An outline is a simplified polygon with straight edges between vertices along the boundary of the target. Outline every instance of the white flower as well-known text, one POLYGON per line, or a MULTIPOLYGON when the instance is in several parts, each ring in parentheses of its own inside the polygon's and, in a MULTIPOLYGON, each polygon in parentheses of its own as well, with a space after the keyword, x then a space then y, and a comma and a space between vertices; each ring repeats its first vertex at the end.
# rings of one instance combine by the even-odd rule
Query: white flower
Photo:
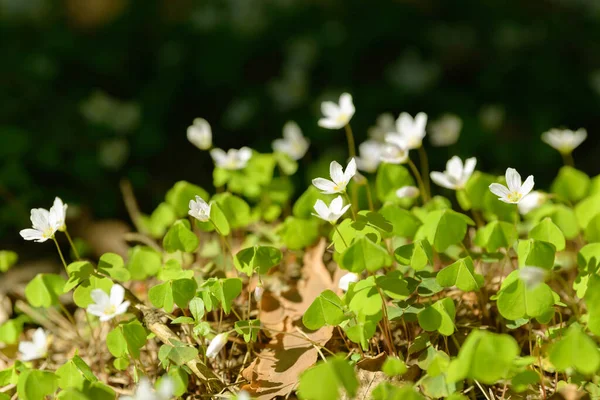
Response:
POLYGON ((314 209, 317 213, 312 215, 314 215, 320 218, 333 224, 347 211, 350 206, 350 204, 343 206, 343 200, 341 196, 337 196, 336 198, 332 200, 328 207, 322 200, 318 199, 314 205, 314 209))
POLYGON ((340 129, 349 123, 355 112, 355 108, 353 104, 352 96, 348 93, 343 93, 339 99, 339 104, 329 101, 322 102, 321 106, 321 110, 324 116, 325 117, 318 120, 318 125, 324 128, 331 129, 340 129))
POLYGON ((357 172, 356 160, 352 158, 344 171, 341 165, 337 161, 332 161, 330 165, 330 173, 331 181, 323 178, 316 178, 312 180, 313 185, 320 190, 324 194, 328 194, 341 193, 345 191, 348 184, 357 172))
POLYGON ((542 134, 542 141, 543 141, 563 154, 569 154, 583 142, 587 137, 587 133, 585 129, 581 128, 574 132, 574 131, 566 129, 564 130, 552 129, 542 134))
POLYGON ((254 298, 256 302, 260 302, 262 298, 264 292, 264 288, 261 286, 256 286, 253 292, 254 298))
POLYGON ((161 379, 156 392, 153 388, 149 380, 145 377, 141 377, 134 396, 121 396, 119 400, 169 400, 174 396, 175 386, 173 380, 169 376, 165 376, 161 379))
POLYGON ((44 242, 49 239, 53 238, 57 230, 66 230, 65 221, 67 207, 59 197, 55 197, 53 206, 48 210, 42 208, 32 209, 30 218, 31 220, 33 229, 30 228, 21 230, 20 235, 26 240, 33 240, 37 242, 44 242))
POLYGON ((211 205, 204 201, 201 197, 196 195, 194 200, 190 200, 189 205, 189 209, 188 214, 193 217, 202 222, 206 222, 210 219, 211 205))
POLYGON ((465 159, 464 166, 462 161, 459 157, 454 156, 446 163, 446 169, 443 173, 435 171, 430 173, 431 179, 438 185, 449 189, 458 190, 463 189, 474 171, 476 164, 476 157, 465 159))
POLYGON ((546 201, 548 196, 544 193, 539 191, 531 191, 528 195, 524 196, 518 204, 518 208, 520 213, 524 215, 535 209, 539 207, 546 201))
POLYGON ((397 137, 403 140, 406 148, 410 150, 412 149, 416 149, 422 146, 422 141, 426 134, 425 129, 427 122, 427 114, 421 112, 416 115, 414 119, 407 113, 402 112, 396 121, 396 129, 397 133, 389 133, 386 138, 386 142, 391 137, 397 137))
POLYGON ((243 390, 242 390, 240 391, 239 391, 236 397, 236 400, 251 400, 251 396, 250 395, 247 391, 243 390))
POLYGON ((283 128, 283 139, 278 139, 274 140, 272 145, 274 150, 288 155, 295 160, 300 160, 306 153, 309 147, 309 141, 304 137, 300 128, 294 121, 288 121, 283 128))
POLYGON ((530 175, 523 184, 520 175, 514 168, 508 168, 506 172, 506 177, 507 187, 497 183, 493 183, 488 187, 492 193, 498 196, 500 200, 506 203, 518 204, 526 195, 530 193, 534 185, 534 179, 532 175, 530 175))
POLYGON ((430 141, 433 146, 440 147, 449 146, 456 143, 458 139, 463 125, 462 120, 458 116, 451 114, 444 114, 441 118, 430 125, 430 141))
POLYGON ((88 313, 99 317, 101 321, 108 321, 118 315, 120 315, 126 312, 130 303, 129 301, 123 301, 125 292, 124 288, 118 284, 114 284, 110 291, 110 297, 106 292, 101 289, 94 289, 91 293, 91 297, 94 302, 94 304, 89 305, 87 309, 88 313))
POLYGON ((518 274, 520 279, 524 282, 527 289, 532 289, 544 282, 547 273, 545 269, 533 266, 525 266, 520 269, 518 274))
POLYGON ((374 140, 367 140, 359 145, 359 157, 356 157, 356 163, 358 169, 365 172, 372 173, 376 171, 381 161, 381 156, 383 149, 383 144, 374 140))
POLYGON ((222 150, 217 148, 210 151, 210 153, 217 167, 229 170, 237 170, 245 168, 248 162, 252 156, 252 150, 247 147, 243 147, 240 149, 230 149, 227 153, 222 150))
POLYGON ((390 113, 385 113, 380 115, 379 115, 376 121, 376 125, 369 128, 368 133, 369 137, 376 141, 381 142, 385 141, 385 138, 388 133, 396 131, 394 116, 390 113))
POLYGON ((405 164, 408 160, 409 154, 409 150, 405 142, 399 135, 393 134, 392 135, 388 134, 386 138, 386 143, 383 147, 381 151, 380 157, 382 161, 387 163, 394 164, 405 164))
POLYGON ((197 118, 193 120, 193 124, 187 128, 187 138, 191 143, 197 147, 202 150, 209 150, 212 146, 212 132, 210 124, 205 119, 201 118, 197 118))
POLYGON ((354 273, 347 273, 341 277, 338 284, 338 288, 344 291, 347 291, 350 283, 354 283, 359 281, 359 275, 358 275, 354 273))
POLYGON ((21 354, 21 359, 24 361, 29 361, 44 358, 47 356, 48 344, 48 339, 46 333, 41 327, 35 330, 32 336, 32 341, 21 341, 19 344, 18 349, 21 354))
POLYGON ((420 195, 420 191, 417 187, 413 186, 404 186, 402 187, 396 191, 396 196, 399 198, 415 198, 419 196, 420 195))
POLYGON ((228 335, 227 333, 220 333, 213 338, 208 347, 206 351, 206 356, 209 358, 213 358, 217 356, 220 351, 225 345, 227 343, 228 335))

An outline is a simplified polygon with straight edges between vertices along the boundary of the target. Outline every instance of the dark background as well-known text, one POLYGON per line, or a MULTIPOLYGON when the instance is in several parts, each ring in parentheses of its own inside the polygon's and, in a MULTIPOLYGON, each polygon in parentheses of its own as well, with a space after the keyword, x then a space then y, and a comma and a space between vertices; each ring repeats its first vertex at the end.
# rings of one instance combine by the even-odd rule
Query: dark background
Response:
POLYGON ((202 1, 178 0, 0 0, 0 243, 6 248, 22 242, 17 230, 27 227, 30 207, 49 207, 57 194, 69 203, 89 207, 97 217, 126 217, 118 183, 121 177, 130 178, 143 211, 150 213, 174 182, 185 179, 211 189, 212 163, 208 153, 199 151, 186 141, 186 129, 195 117, 204 117, 211 123, 215 145, 226 149, 246 145, 267 153, 286 120, 295 119, 312 142, 310 152, 297 179, 302 186, 312 177, 306 166, 323 156, 328 163, 336 146, 342 162, 346 146, 343 133, 317 127, 320 102, 348 91, 353 94, 357 111, 351 123, 359 141, 366 139, 368 129, 381 112, 427 112, 431 121, 447 111, 459 115, 464 123, 460 142, 450 149, 429 149, 432 169, 442 169, 449 155, 478 156, 478 168, 502 174, 508 165, 536 177, 536 187, 546 189, 562 163, 558 153, 540 141, 540 134, 551 127, 586 128, 590 137, 575 153, 576 166, 591 175, 599 174, 597 131, 600 123, 600 2, 592 0, 408 0, 386 1, 346 0, 227 0, 202 1), (500 117, 496 128, 484 122, 490 113, 500 117))

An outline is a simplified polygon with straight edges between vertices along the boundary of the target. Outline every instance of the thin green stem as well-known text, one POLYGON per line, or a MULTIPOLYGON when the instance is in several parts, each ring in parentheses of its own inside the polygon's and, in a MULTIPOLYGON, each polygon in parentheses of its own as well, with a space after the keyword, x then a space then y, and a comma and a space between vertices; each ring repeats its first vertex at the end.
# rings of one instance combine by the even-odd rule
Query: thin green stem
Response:
POLYGON ((348 203, 349 204, 351 205, 350 208, 351 211, 353 216, 353 218, 355 221, 357 217, 355 208, 355 204, 353 204, 348 195, 346 191, 344 191, 343 194, 344 197, 348 203))
POLYGON ((78 251, 67 229, 66 228, 64 232, 66 236, 76 258, 78 261, 80 258, 80 256, 78 251))
POLYGON ((55 237, 52 237, 52 241, 53 240, 55 244, 62 262, 64 267, 68 275, 68 270, 66 261, 65 260, 61 250, 57 241, 55 237))
POLYGON ((348 245, 345 240, 338 228, 339 227, 335 224, 332 224, 334 228, 340 237, 343 243, 346 248, 348 247, 348 245))
POLYGON ((352 130, 350 126, 350 124, 346 124, 345 127, 345 131, 347 139, 348 147, 349 154, 350 158, 355 157, 356 155, 355 145, 354 138, 352 130))
POLYGON ((427 191, 428 196, 430 196, 431 192, 429 173, 429 170, 428 159, 426 151, 423 146, 424 145, 420 145, 422 146, 418 148, 419 154, 421 169, 423 175, 422 177, 424 181, 424 185, 427 191))
POLYGON ((429 199, 428 192, 426 192, 423 180, 422 179, 421 175, 413 162, 412 162, 409 158, 407 162, 416 179, 423 198, 423 202, 426 203, 429 199))
POLYGON ((561 152, 562 157, 565 165, 568 166, 574 167, 574 160, 571 153, 563 153, 561 152))
POLYGON ((365 185, 366 189, 367 198, 370 211, 374 211, 374 204, 372 198, 371 190, 368 181, 367 181, 365 185))

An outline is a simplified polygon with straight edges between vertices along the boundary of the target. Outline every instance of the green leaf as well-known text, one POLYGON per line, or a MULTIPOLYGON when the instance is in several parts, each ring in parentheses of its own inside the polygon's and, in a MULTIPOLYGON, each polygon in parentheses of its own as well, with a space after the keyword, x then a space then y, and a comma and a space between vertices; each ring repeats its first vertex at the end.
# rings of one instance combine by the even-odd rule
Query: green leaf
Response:
POLYGON ((174 280, 181 279, 190 279, 194 277, 194 270, 187 270, 182 269, 181 264, 177 259, 169 259, 165 264, 160 270, 157 276, 159 280, 164 281, 174 280))
POLYGON ((578 324, 574 324, 569 327, 566 335, 552 346, 549 353, 550 362, 554 365, 557 371, 565 371, 572 368, 584 375, 593 375, 600 367, 600 355, 596 343, 586 334, 581 329, 578 324))
POLYGON ((369 347, 369 341, 375 334, 378 324, 382 319, 383 314, 380 312, 370 315, 366 315, 360 312, 352 319, 348 320, 346 324, 342 324, 345 333, 350 341, 360 344, 363 350, 367 351, 369 347))
POLYGON ((128 270, 131 274, 131 279, 138 280, 143 280, 150 276, 155 276, 160 269, 162 262, 160 253, 148 246, 134 246, 129 253, 129 259, 127 265, 128 270))
POLYGON ((454 324, 454 320, 456 312, 454 303, 451 298, 443 298, 432 305, 425 308, 417 315, 419 324, 425 331, 437 331, 443 335, 448 336, 452 335, 455 329, 454 324))
POLYGON ((355 374, 354 369, 346 360, 341 357, 328 358, 328 362, 321 362, 301 374, 297 393, 300 399, 313 400, 337 400, 342 389, 347 393, 349 398, 353 398, 358 390, 359 384, 355 374))
POLYGON ((170 280, 161 284, 153 286, 149 291, 148 294, 149 299, 153 306, 159 308, 164 308, 168 312, 172 312, 174 307, 174 303, 173 292, 170 280))
POLYGON ((9 270, 18 260, 18 255, 14 251, 6 250, 0 250, 0 272, 5 272, 9 270))
POLYGON ((134 358, 138 359, 140 355, 140 350, 146 343, 147 334, 145 329, 138 320, 134 320, 130 322, 120 324, 108 333, 106 340, 107 346, 111 354, 117 358, 129 355, 134 358))
POLYGON ((197 286, 195 279, 179 279, 171 282, 171 287, 173 300, 178 307, 182 309, 186 309, 188 307, 188 303, 195 297, 197 286))
POLYGON ((539 383, 540 377, 538 373, 534 371, 530 370, 526 370, 521 372, 520 372, 511 379, 511 384, 512 390, 518 393, 524 392, 528 389, 530 385, 533 385, 539 383))
POLYGON ((282 225, 278 227, 277 231, 281 236, 281 240, 286 247, 291 250, 301 250, 314 244, 319 239, 319 228, 320 222, 316 219, 302 219, 294 217, 287 217, 282 225))
MULTIPOLYGON (((218 279, 206 281, 202 286, 208 286, 212 295, 218 300, 226 314, 230 314, 232 301, 241 293, 242 287, 242 281, 238 278, 229 278, 225 279, 218 279)), ((204 298, 203 299, 206 305, 208 299, 204 298)))
POLYGON ((396 205, 388 204, 378 211, 385 219, 391 223, 393 229, 391 233, 395 236, 409 238, 413 238, 422 222, 411 212, 396 205))
POLYGON ((250 206, 241 198, 230 193, 222 193, 213 196, 213 204, 215 203, 219 205, 229 225, 232 229, 236 229, 246 227, 251 221, 251 213, 250 206))
MULTIPOLYGON (((0 342, 8 345, 12 345, 18 343, 21 332, 22 333, 24 324, 31 321, 28 316, 22 314, 17 317, 9 320, 0 325, 0 342)), ((0 387, 3 386, 0 382, 0 387)))
POLYGON ((204 302, 200 297, 194 297, 189 303, 189 309, 196 322, 200 322, 202 319, 205 313, 205 309, 204 302))
POLYGON ((409 287, 409 284, 400 271, 395 270, 389 272, 384 275, 378 275, 376 278, 376 284, 386 295, 395 300, 403 300, 409 297, 414 290, 414 287, 409 287))
POLYGON ((101 289, 106 292, 109 293, 113 285, 112 279, 102 277, 102 278, 92 275, 89 279, 82 282, 75 290, 73 294, 73 299, 76 305, 81 308, 87 308, 89 305, 94 303, 91 297, 91 292, 95 289, 101 289))
POLYGON ((25 295, 29 303, 34 307, 40 307, 47 308, 53 305, 57 305, 59 301, 59 297, 63 292, 66 281, 60 275, 54 274, 46 274, 40 273, 35 276, 27 285, 25 289, 25 295))
POLYGON ((575 206, 574 210, 580 227, 585 230, 590 221, 600 214, 600 195, 593 195, 595 196, 588 197, 575 206))
POLYGON ((450 287, 455 286, 464 291, 477 291, 483 286, 484 282, 483 276, 474 272, 474 265, 471 257, 467 257, 458 260, 452 264, 439 271, 436 277, 436 280, 439 285, 443 287, 450 287))
POLYGON ((330 290, 326 290, 319 295, 308 308, 304 314, 302 320, 305 327, 311 330, 316 330, 325 325, 336 326, 340 324, 344 319, 343 304, 337 295, 330 290))
POLYGON ((595 274, 590 274, 588 281, 588 288, 584 296, 588 311, 587 318, 588 316, 588 329, 597 336, 600 336, 600 277, 595 274))
POLYGON ((542 316, 552 308, 554 304, 554 298, 553 293, 549 286, 542 282, 534 288, 528 289, 525 284, 519 277, 519 270, 510 273, 503 282, 497 298, 497 305, 499 313, 505 318, 509 320, 517 320, 523 318, 534 318, 542 316))
POLYGON ((58 385, 61 389, 72 388, 76 388, 82 391, 86 379, 78 368, 72 360, 67 361, 67 362, 57 369, 56 374, 58 378, 58 385))
POLYGON ((229 235, 230 231, 230 226, 228 221, 224 213, 218 203, 212 203, 210 213, 210 220, 209 224, 212 223, 216 228, 218 232, 221 236, 225 236, 229 235))
POLYGON ((387 357, 382 367, 382 371, 389 377, 399 376, 405 374, 408 370, 406 364, 400 359, 396 357, 387 357))
POLYGON ((410 265, 413 270, 418 271, 425 269, 426 266, 433 264, 433 250, 426 238, 422 240, 418 240, 412 243, 397 248, 395 252, 395 257, 398 262, 403 265, 410 265))
POLYGON ((494 384, 500 380, 506 378, 510 372, 514 362, 520 353, 520 349, 518 343, 512 336, 504 334, 496 334, 488 331, 480 330, 473 330, 466 339, 459 351, 458 357, 450 363, 446 377, 448 382, 458 382, 467 378, 476 380, 482 383, 490 385, 494 384))
POLYGON ((372 393, 372 400, 425 400, 425 398, 410 385, 401 386, 396 386, 389 382, 384 381, 375 388, 372 393))
POLYGON ((407 168, 401 165, 394 164, 382 163, 377 170, 376 183, 376 190, 377 196, 381 202, 392 201, 397 201, 396 190, 404 186, 414 186, 414 181, 407 168))
POLYGON ((121 256, 117 254, 113 253, 104 253, 100 258, 98 262, 98 271, 111 277, 117 280, 122 282, 127 281, 131 278, 129 271, 125 268, 125 264, 121 256))
POLYGON ((556 177, 551 186, 551 192, 556 194, 563 198, 572 202, 577 202, 587 195, 590 184, 590 178, 583 172, 569 166, 563 166, 556 177))
POLYGON ((556 251, 561 251, 565 249, 565 244, 566 244, 564 235, 558 226, 555 225, 550 218, 544 218, 543 220, 534 227, 533 227, 529 233, 529 238, 534 239, 545 242, 551 243, 555 247, 556 251))
POLYGON ((600 242, 600 214, 598 214, 590 221, 585 229, 585 239, 589 242, 600 242))
POLYGON ((181 251, 191 253, 195 251, 199 244, 199 239, 190 228, 190 224, 188 220, 183 220, 183 219, 175 222, 169 229, 163 239, 163 247, 168 253, 172 253, 176 251, 181 251))
POLYGON ((282 252, 277 248, 269 246, 253 246, 239 251, 234 258, 234 265, 239 271, 251 277, 255 271, 261 274, 266 274, 269 270, 271 268, 279 264, 283 256, 282 252))
POLYGON ((359 273, 366 270, 370 272, 374 272, 384 267, 391 265, 393 261, 386 249, 363 236, 358 238, 348 247, 344 251, 339 259, 341 268, 352 272, 359 273))
POLYGON ((166 193, 166 201, 173 209, 178 217, 181 218, 185 217, 188 213, 189 209, 189 201, 195 199, 196 194, 206 201, 209 197, 208 193, 200 187, 185 181, 179 181, 166 193))
POLYGON ((157 238, 163 237, 168 227, 174 223, 177 217, 174 207, 165 202, 161 202, 149 217, 144 216, 141 221, 144 227, 152 237, 157 238))
POLYGON ((295 174, 298 168, 298 164, 296 160, 293 159, 287 154, 279 152, 275 152, 273 155, 282 172, 286 175, 291 175, 295 174))
POLYGON ((356 225, 352 219, 348 218, 337 225, 337 229, 334 230, 332 236, 332 242, 334 243, 335 249, 338 253, 343 253, 346 249, 357 238, 365 236, 372 241, 378 244, 381 240, 381 234, 379 230, 369 225, 364 224, 362 225, 356 225))
POLYGON ((553 244, 535 239, 531 239, 527 240, 521 240, 519 241, 517 253, 518 253, 519 266, 534 266, 550 270, 554 265, 556 249, 553 244))
POLYGON ((426 238, 433 246, 437 251, 442 252, 452 245, 461 242, 464 238, 467 231, 467 225, 474 225, 474 223, 470 218, 463 214, 448 209, 434 211, 428 214, 415 239, 426 238))
POLYGON ((322 200, 328 205, 333 198, 333 195, 326 195, 321 193, 317 188, 312 185, 310 185, 306 191, 297 199, 293 207, 292 211, 294 216, 302 219, 306 219, 313 218, 313 213, 315 213, 314 206, 317 200, 322 200))
POLYGON ((383 303, 376 284, 374 275, 359 281, 350 287, 345 296, 345 302, 348 306, 350 310, 357 314, 370 315, 374 315, 382 311, 382 307, 383 303))
POLYGON ((94 267, 90 262, 86 261, 75 261, 67 266, 67 271, 69 276, 68 280, 64 286, 63 291, 65 293, 69 292, 83 282, 89 279, 91 275, 94 271, 94 267))
POLYGON ((19 400, 42 400, 46 398, 46 396, 52 395, 58 388, 58 379, 54 373, 48 371, 36 370, 25 370, 21 372, 17 385, 17 392, 19 400))
POLYGON ((172 340, 171 343, 173 346, 165 344, 160 348, 159 353, 159 358, 164 364, 164 360, 168 359, 176 365, 181 366, 190 361, 194 359, 198 356, 198 351, 196 348, 175 340, 172 340))
POLYGON ((235 331, 244 338, 245 342, 249 343, 250 342, 257 342, 257 336, 261 326, 260 320, 253 320, 235 321, 234 327, 235 331))
POLYGON ((556 225, 560 228, 564 235, 566 239, 570 240, 574 239, 579 235, 580 229, 579 223, 574 210, 571 208, 564 205, 554 205, 553 211, 549 216, 556 225))
POLYGON ((509 249, 517 239, 518 235, 514 224, 496 220, 491 222, 484 227, 478 230, 474 241, 479 246, 485 248, 487 252, 494 252, 501 248, 509 249))

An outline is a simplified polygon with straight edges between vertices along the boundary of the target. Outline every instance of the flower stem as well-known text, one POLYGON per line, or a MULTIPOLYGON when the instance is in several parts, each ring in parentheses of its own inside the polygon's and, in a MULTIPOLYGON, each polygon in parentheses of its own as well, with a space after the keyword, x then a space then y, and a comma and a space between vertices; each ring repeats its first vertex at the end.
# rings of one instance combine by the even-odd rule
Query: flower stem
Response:
POLYGON ((355 144, 352 130, 349 123, 345 125, 345 130, 347 139, 349 154, 350 158, 352 158, 356 156, 355 144))
POLYGON ((571 153, 563 153, 561 152, 562 157, 565 165, 568 166, 574 167, 574 160, 571 153))
POLYGON ((355 204, 352 203, 346 191, 343 192, 344 197, 348 203, 349 204, 351 205, 350 208, 351 211, 353 216, 353 218, 355 221, 357 217, 356 212, 354 208, 355 204))
POLYGON ((417 183, 422 194, 423 200, 424 204, 425 203, 429 200, 429 196, 427 191, 425 189, 423 181, 421 175, 413 162, 412 162, 409 158, 407 162, 417 181, 417 183))
POLYGON ((65 260, 59 245, 55 237, 52 237, 52 241, 53 240, 55 244, 62 262, 65 269, 68 275, 68 273, 67 264, 65 260))
POLYGON ((365 185, 366 189, 367 198, 370 211, 374 211, 374 206, 372 198, 371 190, 368 181, 367 181, 365 185))
POLYGON ((429 174, 429 170, 428 159, 427 154, 423 146, 422 144, 418 149, 419 151, 420 164, 422 173, 422 178, 424 182, 424 185, 427 191, 427 196, 429 197, 431 192, 429 174))
POLYGON ((335 224, 332 224, 334 228, 340 237, 342 241, 346 248, 348 248, 348 245, 345 240, 338 228, 339 227, 335 224))
POLYGON ((66 228, 64 232, 69 242, 75 256, 77 260, 80 260, 80 256, 78 251, 67 229, 66 228))

